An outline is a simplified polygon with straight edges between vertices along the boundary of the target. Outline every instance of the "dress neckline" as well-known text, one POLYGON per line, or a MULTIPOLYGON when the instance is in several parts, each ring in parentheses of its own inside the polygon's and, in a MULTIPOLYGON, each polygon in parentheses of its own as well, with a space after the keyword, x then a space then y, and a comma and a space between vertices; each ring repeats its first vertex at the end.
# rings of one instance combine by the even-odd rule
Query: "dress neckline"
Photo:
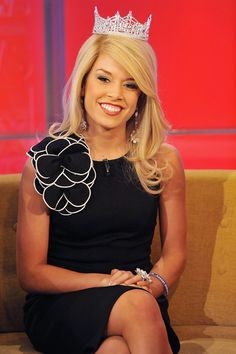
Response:
POLYGON ((107 159, 97 160, 93 160, 92 159, 93 163, 97 164, 102 163, 104 164, 105 161, 110 162, 108 163, 112 162, 110 163, 115 162, 117 162, 121 160, 125 159, 125 157, 126 157, 128 153, 126 154, 121 156, 113 159, 107 159))

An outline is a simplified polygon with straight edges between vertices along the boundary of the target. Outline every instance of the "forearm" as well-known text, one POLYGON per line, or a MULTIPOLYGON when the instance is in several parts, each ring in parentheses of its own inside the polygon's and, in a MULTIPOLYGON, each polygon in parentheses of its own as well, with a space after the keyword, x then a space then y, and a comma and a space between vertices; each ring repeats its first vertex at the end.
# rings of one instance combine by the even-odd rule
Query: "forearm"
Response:
POLYGON ((49 293, 58 293, 75 291, 93 287, 104 286, 108 285, 109 281, 109 274, 87 273, 80 273, 59 267, 46 264, 36 266, 31 270, 25 271, 21 270, 18 275, 19 281, 21 286, 24 290, 28 292, 49 293))
MULTIPOLYGON (((184 252, 179 252, 181 253, 177 254, 162 256, 158 262, 154 265, 151 271, 161 275, 168 285, 169 288, 178 280, 184 269, 186 260, 186 257, 184 252)), ((152 281, 151 287, 153 295, 156 297, 162 294, 163 294, 164 289, 162 283, 157 279, 153 277, 151 277, 152 281)))

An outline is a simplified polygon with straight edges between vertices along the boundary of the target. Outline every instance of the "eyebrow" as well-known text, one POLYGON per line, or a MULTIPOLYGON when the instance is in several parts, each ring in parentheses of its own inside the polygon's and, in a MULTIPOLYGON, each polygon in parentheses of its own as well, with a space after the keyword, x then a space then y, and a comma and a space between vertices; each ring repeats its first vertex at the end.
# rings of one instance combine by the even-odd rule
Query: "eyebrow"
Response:
MULTIPOLYGON (((98 71, 102 71, 107 74, 111 76, 113 76, 111 75, 113 74, 108 71, 104 69, 100 68, 95 71, 97 72, 98 71)), ((130 77, 128 78, 127 78, 123 81, 130 80, 135 81, 134 78, 130 77)))

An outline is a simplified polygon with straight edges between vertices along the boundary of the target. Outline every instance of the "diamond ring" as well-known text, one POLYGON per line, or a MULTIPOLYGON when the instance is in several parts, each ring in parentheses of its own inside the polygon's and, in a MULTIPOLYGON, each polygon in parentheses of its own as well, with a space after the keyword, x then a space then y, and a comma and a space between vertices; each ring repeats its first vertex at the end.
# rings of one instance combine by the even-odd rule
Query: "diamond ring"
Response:
POLYGON ((148 283, 152 283, 152 281, 148 273, 145 271, 139 268, 135 268, 137 269, 135 271, 137 275, 140 275, 143 281, 147 281, 148 283))

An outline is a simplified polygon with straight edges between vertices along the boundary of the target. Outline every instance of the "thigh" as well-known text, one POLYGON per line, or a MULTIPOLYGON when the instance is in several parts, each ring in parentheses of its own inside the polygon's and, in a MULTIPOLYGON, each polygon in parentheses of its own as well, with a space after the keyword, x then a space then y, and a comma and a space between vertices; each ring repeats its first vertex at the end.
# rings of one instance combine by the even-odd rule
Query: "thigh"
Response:
MULTIPOLYGON (((26 331, 33 345, 38 351, 49 354, 66 354, 83 353, 87 343, 92 346, 95 332, 91 327, 91 335, 89 336, 87 321, 89 321, 92 314, 88 311, 86 311, 86 307, 81 305, 83 302, 83 294, 78 292, 72 292, 74 293, 69 293, 53 295, 46 295, 38 296, 37 301, 25 312, 25 323, 26 331)), ((93 316, 91 320, 92 323, 93 316)))
POLYGON ((38 298, 34 305, 26 311, 26 331, 34 346, 41 352, 49 354, 75 354, 94 353, 106 335, 106 326, 107 322, 106 313, 106 302, 103 306, 103 291, 100 292, 91 290, 74 292, 55 295, 44 295, 38 298))
POLYGON ((136 323, 142 324, 142 319, 154 317, 164 324, 163 320, 158 303, 157 303, 155 298, 148 292, 141 289, 132 289, 134 290, 125 293, 120 296, 115 303, 111 311, 110 316, 108 321, 107 330, 108 335, 122 335, 124 326, 127 322, 136 323))
POLYGON ((53 295, 44 295, 30 296, 24 308, 25 316, 25 325, 26 331, 31 341, 35 348, 42 352, 55 354, 86 353, 95 353, 104 339, 107 337, 107 324, 109 316, 114 304, 123 293, 130 289, 130 287, 118 286, 113 287, 91 288, 76 292, 53 295))
POLYGON ((103 342, 98 349, 95 354, 118 354, 116 353, 123 354, 130 354, 130 352, 128 346, 126 342, 122 336, 111 336, 106 339, 103 342))

